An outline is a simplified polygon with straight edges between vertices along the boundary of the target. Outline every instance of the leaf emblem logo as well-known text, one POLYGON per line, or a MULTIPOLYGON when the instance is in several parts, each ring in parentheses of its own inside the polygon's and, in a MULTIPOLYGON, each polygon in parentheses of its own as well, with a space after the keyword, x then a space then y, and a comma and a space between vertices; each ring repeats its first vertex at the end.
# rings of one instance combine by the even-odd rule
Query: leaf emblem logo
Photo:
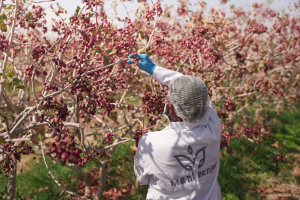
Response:
MULTIPOLYGON (((207 146, 199 149, 195 154, 193 159, 190 158, 184 155, 180 155, 174 156, 181 166, 185 169, 189 171, 192 171, 193 169, 193 167, 196 163, 198 155, 201 154, 203 155, 199 161, 198 168, 199 170, 202 167, 205 161, 205 150, 207 146), (185 166, 183 163, 183 161, 188 161, 191 163, 188 165, 186 164, 185 166)), ((188 146, 188 152, 192 157, 193 153, 193 149, 189 144, 188 146)))

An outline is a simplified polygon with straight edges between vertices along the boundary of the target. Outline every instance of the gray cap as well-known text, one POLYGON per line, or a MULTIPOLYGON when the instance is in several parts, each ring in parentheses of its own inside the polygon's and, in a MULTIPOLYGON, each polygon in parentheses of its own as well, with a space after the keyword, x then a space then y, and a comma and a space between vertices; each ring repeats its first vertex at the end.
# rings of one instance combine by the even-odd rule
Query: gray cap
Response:
POLYGON ((177 115, 179 117, 185 122, 189 122, 193 123, 201 119, 205 115, 207 110, 208 94, 208 90, 204 82, 199 78, 192 76, 183 75, 177 78, 172 79, 169 84, 169 89, 167 97, 168 101, 172 104, 177 115))

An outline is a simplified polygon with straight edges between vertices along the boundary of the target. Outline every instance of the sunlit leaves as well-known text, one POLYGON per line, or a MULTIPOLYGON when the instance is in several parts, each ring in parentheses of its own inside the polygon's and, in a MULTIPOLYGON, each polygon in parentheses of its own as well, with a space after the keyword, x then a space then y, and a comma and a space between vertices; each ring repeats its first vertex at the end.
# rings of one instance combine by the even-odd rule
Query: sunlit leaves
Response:
POLYGON ((6 32, 7 31, 7 27, 4 21, 8 18, 7 17, 4 13, 2 14, 0 14, 0 28, 2 32, 6 32))

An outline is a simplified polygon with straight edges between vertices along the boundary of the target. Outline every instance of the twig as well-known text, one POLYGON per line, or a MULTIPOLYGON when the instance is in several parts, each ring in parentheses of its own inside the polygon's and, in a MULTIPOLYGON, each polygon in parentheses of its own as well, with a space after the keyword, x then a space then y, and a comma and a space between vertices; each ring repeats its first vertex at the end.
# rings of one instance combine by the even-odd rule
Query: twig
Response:
POLYGON ((147 45, 143 48, 138 51, 139 53, 144 51, 145 50, 150 46, 151 40, 155 32, 156 27, 157 23, 158 13, 156 9, 156 11, 155 20, 153 30, 149 38, 147 45))
POLYGON ((30 138, 19 138, 17 139, 5 139, 5 142, 16 142, 29 141, 32 139, 30 138))
MULTIPOLYGON (((3 82, 3 77, 5 74, 6 67, 8 59, 10 55, 10 51, 12 44, 15 30, 17 18, 18 18, 18 10, 19 0, 15 0, 15 4, 14 13, 13 22, 11 27, 10 36, 7 49, 6 50, 4 54, 4 58, 1 70, 0 71, 2 74, 1 78, 1 82, 3 82)), ((2 94, 4 87, 3 89, 3 84, 0 84, 0 105, 2 101, 2 94)), ((3 2, 3 1, 2 0, 1 8, 2 10, 3 2)))
POLYGON ((124 140, 123 140, 114 144, 108 146, 100 149, 97 149, 89 147, 86 149, 99 152, 100 151, 104 151, 113 147, 117 146, 117 145, 125 143, 134 139, 130 138, 129 138, 124 140))

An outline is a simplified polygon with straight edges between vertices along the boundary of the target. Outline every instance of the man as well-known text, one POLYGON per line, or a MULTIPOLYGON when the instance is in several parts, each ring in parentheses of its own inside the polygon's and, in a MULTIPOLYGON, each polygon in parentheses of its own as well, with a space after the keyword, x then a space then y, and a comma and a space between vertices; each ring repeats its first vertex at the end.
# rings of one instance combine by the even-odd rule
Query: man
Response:
MULTIPOLYGON (((213 108, 208 95, 208 91, 206 86, 202 80, 193 76, 187 76, 180 73, 157 66, 151 61, 147 54, 137 54, 139 60, 138 65, 141 69, 149 73, 157 81, 169 87, 164 113, 170 122, 169 126, 161 131, 151 132, 143 135, 139 142, 136 154, 134 158, 134 169, 137 181, 142 185, 149 185, 149 187, 146 199, 157 200, 169 199, 192 200, 221 200, 221 194, 217 179, 219 167, 219 154, 221 134, 222 133, 220 120, 213 108)), ((133 64, 132 60, 128 60, 128 64, 133 64)), ((128 58, 134 58, 135 56, 131 54, 128 58)))

